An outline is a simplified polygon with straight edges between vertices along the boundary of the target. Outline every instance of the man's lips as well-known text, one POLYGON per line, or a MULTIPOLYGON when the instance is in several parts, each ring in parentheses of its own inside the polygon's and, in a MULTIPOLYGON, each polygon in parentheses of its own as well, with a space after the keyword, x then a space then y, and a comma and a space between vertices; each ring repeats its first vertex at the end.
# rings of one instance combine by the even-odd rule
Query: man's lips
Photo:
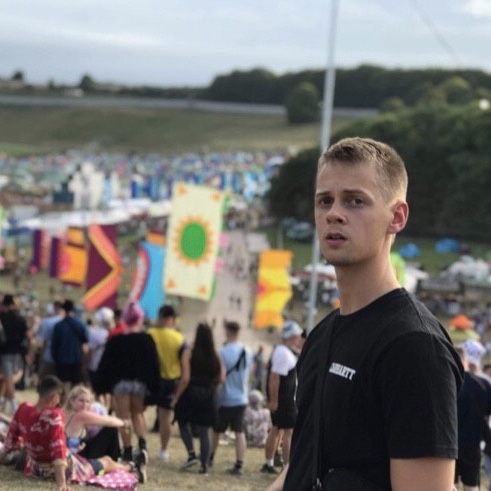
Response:
POLYGON ((339 233, 328 233, 325 235, 325 239, 329 241, 339 241, 346 240, 346 237, 343 235, 339 233))

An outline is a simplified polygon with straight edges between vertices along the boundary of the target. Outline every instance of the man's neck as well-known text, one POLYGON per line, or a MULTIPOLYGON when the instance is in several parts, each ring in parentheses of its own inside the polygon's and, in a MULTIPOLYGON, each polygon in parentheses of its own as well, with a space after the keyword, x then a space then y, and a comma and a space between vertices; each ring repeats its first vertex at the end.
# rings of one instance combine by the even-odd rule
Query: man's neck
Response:
POLYGON ((351 314, 359 310, 368 305, 378 298, 395 289, 400 287, 395 276, 393 268, 389 260, 382 264, 372 264, 341 267, 336 267, 336 273, 338 289, 340 293, 340 311, 342 315, 346 315, 351 314))

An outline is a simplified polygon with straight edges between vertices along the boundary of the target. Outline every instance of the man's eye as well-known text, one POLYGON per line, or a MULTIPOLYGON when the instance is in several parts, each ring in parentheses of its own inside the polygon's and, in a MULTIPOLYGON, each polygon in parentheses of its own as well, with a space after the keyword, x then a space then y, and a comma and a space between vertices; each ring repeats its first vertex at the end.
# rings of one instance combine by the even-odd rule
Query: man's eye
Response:
POLYGON ((351 198, 349 201, 349 205, 354 206, 359 206, 363 204, 364 203, 363 199, 359 198, 351 198))
POLYGON ((331 198, 323 197, 325 198, 321 198, 318 200, 318 204, 321 206, 327 206, 332 204, 332 200, 331 198))

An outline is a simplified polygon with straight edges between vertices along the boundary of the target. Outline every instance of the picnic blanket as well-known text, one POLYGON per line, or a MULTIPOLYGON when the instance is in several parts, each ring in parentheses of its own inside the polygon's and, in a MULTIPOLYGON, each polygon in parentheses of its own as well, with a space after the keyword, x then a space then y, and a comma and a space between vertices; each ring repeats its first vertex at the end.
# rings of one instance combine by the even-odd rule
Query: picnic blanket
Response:
POLYGON ((137 487, 138 481, 135 475, 124 470, 119 470, 110 472, 103 475, 90 477, 85 483, 88 485, 92 485, 107 489, 118 491, 135 491, 137 487))

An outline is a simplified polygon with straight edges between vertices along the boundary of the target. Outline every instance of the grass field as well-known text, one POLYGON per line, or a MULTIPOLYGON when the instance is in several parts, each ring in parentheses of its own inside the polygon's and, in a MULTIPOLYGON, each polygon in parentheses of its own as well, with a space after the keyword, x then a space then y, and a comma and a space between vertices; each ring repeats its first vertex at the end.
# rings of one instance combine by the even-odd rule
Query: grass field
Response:
MULTIPOLYGON (((202 111, 125 108, 60 108, 46 107, 38 108, 1 106, 0 111, 0 152, 16 154, 56 152, 68 149, 90 149, 95 151, 175 154, 188 152, 255 151, 298 149, 315 146, 320 140, 320 127, 319 123, 291 126, 287 124, 284 116, 272 115, 216 113, 202 111)), ((347 120, 335 120, 334 129, 347 120)))
MULTIPOLYGON (((410 242, 416 244, 420 251, 420 255, 412 259, 407 260, 420 264, 429 274, 438 274, 443 267, 459 259, 459 253, 447 253, 443 254, 435 251, 435 244, 438 239, 430 238, 415 238, 402 235, 397 237, 392 249, 393 251, 397 251, 405 244, 410 242)), ((312 262, 312 243, 307 243, 297 242, 284 236, 283 239, 283 247, 293 251, 293 269, 299 269, 312 262)), ((491 252, 491 245, 482 243, 469 243, 470 253, 477 258, 488 259, 491 252)), ((278 232, 276 228, 271 228, 264 230, 273 248, 278 246, 278 232)))
MULTIPOLYGON (((233 441, 227 438, 222 438, 215 459, 214 465, 207 476, 198 475, 198 465, 186 471, 180 471, 179 467, 188 457, 175 424, 169 448, 171 459, 170 463, 163 463, 156 458, 160 447, 158 435, 154 433, 149 433, 148 440, 150 459, 148 470, 148 483, 138 486, 138 491, 182 491, 187 490, 210 491, 258 491, 266 488, 274 477, 259 472, 264 460, 264 450, 256 448, 247 449, 244 469, 245 471, 242 477, 231 476, 225 471, 235 463, 235 449, 233 441)), ((22 473, 17 472, 8 467, 0 466, 0 491, 50 490, 56 489, 54 482, 42 481, 25 477, 22 473)), ((30 389, 17 394, 20 400, 35 400, 34 392, 30 389)), ((145 416, 150 428, 153 424, 156 410, 152 407, 147 409, 145 416)), ((101 489, 95 487, 83 488, 74 485, 72 489, 101 489)), ((195 440, 195 449, 199 453, 199 444, 195 440)))

